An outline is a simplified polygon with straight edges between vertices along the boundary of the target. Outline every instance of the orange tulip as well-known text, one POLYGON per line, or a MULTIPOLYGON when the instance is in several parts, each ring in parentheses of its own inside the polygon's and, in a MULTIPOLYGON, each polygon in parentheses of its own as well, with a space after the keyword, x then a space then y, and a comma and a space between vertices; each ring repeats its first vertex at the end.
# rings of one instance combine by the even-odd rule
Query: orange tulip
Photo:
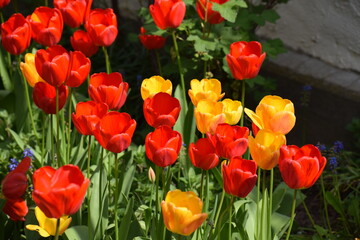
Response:
POLYGON ((203 79, 200 81, 196 79, 192 79, 190 83, 191 89, 188 90, 188 93, 191 100, 195 107, 196 105, 197 107, 198 102, 203 99, 207 99, 215 102, 222 98, 225 94, 226 93, 221 93, 221 83, 219 80, 215 79, 203 79))
POLYGON ((226 119, 225 115, 223 112, 223 104, 220 102, 214 102, 210 100, 205 99, 200 101, 194 111, 194 113, 196 121, 197 128, 200 132, 206 134, 204 133, 210 132, 211 134, 215 132, 216 128, 220 123, 224 123, 226 119))
POLYGON ((39 75, 36 69, 35 64, 35 55, 32 53, 27 53, 24 58, 25 60, 25 62, 20 62, 20 69, 22 72, 22 73, 30 86, 33 87, 38 82, 45 82, 39 75))
POLYGON ((165 200, 161 204, 163 217, 166 228, 170 231, 178 234, 187 236, 193 233, 204 222, 208 215, 207 213, 202 213, 202 208, 203 204, 201 200, 193 191, 183 192, 177 189, 167 193, 165 200))

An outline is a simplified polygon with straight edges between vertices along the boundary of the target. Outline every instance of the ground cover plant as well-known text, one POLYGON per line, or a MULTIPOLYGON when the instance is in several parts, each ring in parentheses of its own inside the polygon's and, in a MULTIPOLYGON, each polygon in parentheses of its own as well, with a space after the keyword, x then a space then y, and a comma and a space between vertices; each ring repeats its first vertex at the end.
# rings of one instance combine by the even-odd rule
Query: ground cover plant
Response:
MULTIPOLYGON (((29 7, 18 10, 21 1, 0 1, 1 14, 0 91, 0 170, 1 190, 0 239, 265 239, 353 239, 359 235, 359 167, 356 162, 356 154, 345 151, 341 141, 330 147, 319 144, 292 145, 285 137, 297 123, 293 101, 271 94, 274 82, 258 75, 265 60, 285 50, 279 40, 259 41, 254 33, 257 27, 279 19, 272 7, 287 1, 203 0, 156 0, 139 11, 141 26, 129 34, 112 8, 99 8, 90 0, 44 2, 40 4, 24 2, 29 7), (314 220, 305 201, 308 196, 313 196, 321 202, 320 220, 314 220), (296 222, 296 207, 304 209, 311 224, 305 227, 296 222), (245 104, 251 97, 259 102, 253 110, 245 104)), ((306 106, 309 92, 305 90, 304 101, 306 106)))

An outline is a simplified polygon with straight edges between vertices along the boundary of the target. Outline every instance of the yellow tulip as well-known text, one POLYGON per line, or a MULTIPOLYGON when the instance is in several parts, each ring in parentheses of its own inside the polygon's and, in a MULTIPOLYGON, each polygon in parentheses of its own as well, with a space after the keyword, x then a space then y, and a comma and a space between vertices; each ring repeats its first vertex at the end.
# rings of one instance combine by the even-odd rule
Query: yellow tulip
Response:
POLYGON ((204 222, 208 215, 207 213, 202 213, 202 208, 203 204, 201 200, 193 191, 183 192, 177 189, 167 193, 165 200, 161 204, 163 217, 166 228, 171 232, 187 236, 194 232, 200 225, 204 222))
MULTIPOLYGON (((41 211, 39 207, 35 207, 35 215, 38 221, 39 225, 26 225, 26 229, 31 230, 38 231, 41 236, 44 237, 49 237, 50 235, 55 236, 56 232, 57 219, 55 218, 49 218, 41 211)), ((63 216, 60 218, 59 235, 60 235, 67 229, 71 222, 72 218, 68 216, 63 216)))
POLYGON ((224 99, 222 102, 224 107, 223 111, 226 117, 226 121, 225 122, 231 125, 234 125, 238 123, 241 117, 243 109, 242 105, 240 101, 228 99, 224 99))
POLYGON ((151 77, 143 80, 141 86, 141 95, 143 99, 144 100, 150 97, 152 97, 156 94, 160 92, 164 92, 169 94, 170 96, 172 93, 172 84, 170 80, 166 80, 160 76, 153 76, 151 77))
POLYGON ((257 134, 255 138, 251 136, 248 137, 248 142, 250 153, 253 159, 258 165, 261 169, 269 170, 275 167, 278 163, 280 152, 280 147, 286 143, 286 139, 284 134, 279 133, 275 133, 269 130, 261 129, 257 134))
POLYGON ((39 75, 37 72, 35 65, 35 55, 31 53, 27 53, 24 58, 25 58, 25 63, 23 62, 20 63, 20 69, 25 78, 30 86, 33 87, 38 82, 45 82, 39 75))
POLYGON ((221 83, 219 80, 215 79, 203 79, 200 81, 196 79, 192 79, 190 83, 191 89, 188 90, 188 93, 191 100, 195 107, 196 105, 197 107, 198 102, 203 99, 207 99, 211 100, 215 102, 222 98, 223 97, 225 93, 221 93, 221 83))
POLYGON ((205 99, 201 100, 200 100, 197 106, 194 111, 194 113, 196 121, 197 128, 200 132, 205 134, 205 133, 209 132, 212 134, 215 132, 217 125, 221 123, 225 123, 226 118, 224 113, 223 112, 223 103, 221 102, 214 102, 210 100, 205 99))
POLYGON ((282 97, 268 95, 262 99, 257 107, 255 113, 251 110, 246 108, 245 112, 251 119, 255 125, 262 129, 267 129, 274 132, 278 132, 283 134, 287 134, 294 127, 296 119, 294 112, 294 105, 290 100, 281 98, 282 97))

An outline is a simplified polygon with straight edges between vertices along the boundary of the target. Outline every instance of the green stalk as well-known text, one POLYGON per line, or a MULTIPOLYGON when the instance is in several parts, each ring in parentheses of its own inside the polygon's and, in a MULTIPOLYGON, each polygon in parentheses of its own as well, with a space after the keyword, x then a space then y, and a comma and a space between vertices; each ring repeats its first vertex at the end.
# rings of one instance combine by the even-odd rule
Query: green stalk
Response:
POLYGON ((118 175, 119 173, 118 169, 119 165, 117 157, 117 153, 115 153, 115 239, 119 239, 118 218, 117 213, 118 207, 117 209, 118 202, 119 192, 119 179, 118 175))
POLYGON ((56 228, 54 240, 58 240, 59 238, 59 234, 60 222, 60 218, 58 218, 56 224, 56 228))
POLYGON ((256 223, 255 230, 256 236, 255 234, 255 239, 260 239, 261 232, 260 231, 261 218, 260 217, 260 209, 259 205, 260 201, 260 193, 261 175, 261 168, 258 168, 257 189, 257 197, 256 201, 257 206, 256 211, 256 223))
MULTIPOLYGON (((88 151, 87 168, 87 178, 90 179, 90 168, 91 150, 91 135, 89 135, 88 140, 88 151)), ((90 225, 91 220, 91 216, 90 199, 90 192, 88 188, 87 194, 88 210, 88 226, 91 226, 90 225)), ((100 165, 100 182, 99 186, 100 190, 100 194, 102 192, 101 187, 101 180, 102 164, 102 160, 101 158, 100 165)), ((88 227, 88 232, 90 237, 91 235, 90 227, 88 227)), ((99 206, 101 207, 101 196, 100 198, 100 202, 99 206)), ((100 224, 101 226, 101 223, 100 224)))
MULTIPOLYGON (((54 139, 53 124, 53 114, 50 114, 50 132, 51 148, 51 158, 53 162, 55 159, 55 149, 54 151, 55 146, 54 139)), ((51 161, 50 165, 54 167, 53 163, 51 161)))
POLYGON ((232 224, 232 213, 233 207, 232 207, 234 199, 234 198, 231 194, 231 199, 229 207, 230 207, 229 220, 229 226, 228 235, 229 233, 228 238, 229 240, 232 239, 232 233, 231 235, 232 229, 231 230, 232 224))
POLYGON ((271 230, 271 223, 272 211, 273 193, 273 187, 274 175, 274 171, 272 168, 270 171, 270 188, 269 195, 268 218, 268 239, 272 239, 271 230))
MULTIPOLYGON (((153 201, 152 200, 152 195, 154 188, 154 184, 153 181, 151 185, 150 200, 149 206, 150 210, 150 218, 149 218, 151 221, 152 217, 152 205, 153 201)), ((147 222, 146 225, 146 230, 145 232, 147 237, 148 234, 150 222, 147 222)))
MULTIPOLYGON (((72 88, 69 88, 69 99, 70 99, 69 103, 68 116, 68 120, 67 143, 67 162, 70 163, 71 153, 71 125, 72 119, 71 121, 72 111, 72 88)), ((89 176, 88 177, 89 179, 89 176)))
POLYGON ((321 189, 323 197, 323 201, 325 213, 326 221, 328 228, 330 231, 331 233, 332 231, 331 225, 330 223, 328 211, 327 202, 325 198, 325 188, 323 179, 323 175, 320 176, 321 189))
POLYGON ((306 203, 305 202, 301 194, 300 195, 303 206, 310 221, 314 229, 318 232, 320 239, 322 239, 321 235, 317 230, 315 222, 311 215, 306 203))
POLYGON ((294 189, 293 201, 292 205, 291 216, 290 223, 287 234, 286 239, 287 240, 288 240, 290 236, 293 223, 295 216, 296 199, 297 190, 298 189, 294 189))
POLYGON ((159 73, 159 75, 162 76, 162 68, 160 59, 158 51, 156 49, 154 50, 155 52, 156 57, 159 73))
POLYGON ((173 42, 176 54, 179 71, 180 76, 180 80, 182 91, 183 98, 184 104, 184 106, 182 106, 182 109, 184 109, 183 113, 186 113, 187 109, 186 91, 184 77, 183 70, 180 57, 178 46, 175 33, 175 30, 172 30, 171 32, 172 34, 173 42))
POLYGON ((111 66, 107 50, 105 46, 103 46, 102 49, 105 57, 106 67, 106 71, 109 75, 111 72, 111 66))
POLYGON ((240 122, 240 126, 244 126, 244 116, 245 100, 245 80, 243 80, 242 83, 242 91, 241 96, 242 112, 240 122))
POLYGON ((200 195, 200 198, 203 202, 203 197, 204 187, 204 183, 203 185, 204 180, 205 170, 202 170, 201 179, 200 195))
POLYGON ((225 195, 225 191, 224 188, 222 194, 221 198, 220 203, 217 210, 214 222, 214 229, 216 229, 217 225, 217 224, 221 210, 223 203, 225 195))
POLYGON ((62 160, 61 161, 60 150, 60 139, 59 134, 60 130, 59 113, 59 90, 57 86, 56 88, 56 119, 57 131, 56 142, 57 160, 57 167, 59 167, 62 160))

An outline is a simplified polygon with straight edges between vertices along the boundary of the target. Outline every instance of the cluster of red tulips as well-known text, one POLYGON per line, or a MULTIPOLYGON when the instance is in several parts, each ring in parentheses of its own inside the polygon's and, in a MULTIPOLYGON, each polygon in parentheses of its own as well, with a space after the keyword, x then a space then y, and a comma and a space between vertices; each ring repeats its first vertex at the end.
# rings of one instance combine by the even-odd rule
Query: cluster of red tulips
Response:
MULTIPOLYGON (((107 72, 94 73, 89 77, 91 70, 91 62, 89 58, 98 51, 99 47, 108 47, 114 42, 118 32, 116 17, 112 9, 91 9, 92 0, 78 0, 70 1, 54 0, 53 7, 37 7, 32 14, 26 17, 19 13, 13 15, 1 25, 1 41, 3 46, 10 54, 20 55, 28 49, 32 40, 48 48, 36 50, 35 55, 26 55, 21 67, 24 77, 33 88, 32 93, 34 104, 47 114, 58 114, 65 105, 72 88, 80 87, 88 77, 88 93, 90 100, 77 103, 75 111, 72 115, 72 123, 80 134, 94 137, 103 148, 115 154, 123 152, 130 146, 137 123, 129 114, 119 111, 125 103, 129 89, 129 85, 119 72, 110 72, 109 62, 107 61, 107 72), (64 23, 73 29, 83 25, 85 30, 76 30, 70 39, 74 51, 68 51, 57 43, 61 40, 64 23)), ((189 159, 194 166, 205 171, 221 166, 222 179, 224 192, 236 197, 245 198, 259 181, 259 169, 272 171, 277 165, 285 183, 292 189, 310 188, 320 176, 326 164, 326 160, 314 145, 306 145, 300 148, 293 145, 286 145, 286 135, 295 125, 294 107, 291 101, 277 96, 265 96, 254 111, 243 107, 244 95, 241 102, 229 99, 222 100, 221 83, 215 79, 204 79, 200 81, 195 79, 190 82, 191 88, 188 93, 194 107, 194 114, 198 130, 203 136, 188 146, 189 159), (244 113, 252 120, 252 131, 243 125, 244 113)), ((182 133, 173 129, 182 111, 188 107, 172 96, 173 84, 159 75, 142 80, 141 95, 143 99, 143 114, 146 121, 154 130, 147 134, 145 141, 146 158, 162 169, 171 166, 175 163, 183 146, 182 133)), ((32 198, 39 210, 35 210, 39 216, 58 219, 58 223, 41 236, 60 235, 66 227, 59 229, 62 220, 69 224, 68 216, 78 212, 90 183, 89 177, 85 178, 79 167, 70 164, 62 165, 58 160, 56 169, 50 166, 43 166, 32 174, 33 184, 32 198)), ((202 209, 203 191, 201 198, 191 191, 185 193, 178 190, 169 191, 161 205, 164 223, 169 231, 183 235, 189 235, 198 229, 208 216, 202 209)), ((28 210, 24 197, 28 186, 26 174, 31 164, 31 159, 27 157, 23 159, 17 168, 8 174, 2 182, 2 192, 6 200, 3 210, 13 220, 24 221, 28 210)), ((234 79, 244 81, 257 76, 266 55, 262 50, 261 43, 254 41, 248 42, 241 41, 232 43, 226 60, 234 79)), ((149 8, 150 13, 159 29, 172 31, 181 25, 186 12, 186 4, 181 0, 156 0, 149 8)), ((197 13, 204 22, 210 24, 218 24, 225 20, 220 14, 212 9, 212 3, 223 4, 229 0, 197 0, 196 5, 197 13)), ((166 44, 166 38, 161 36, 147 35, 145 29, 141 27, 139 39, 146 49, 160 49, 166 44)), ((118 201, 118 183, 116 178, 115 207, 118 201)), ((115 215, 115 231, 118 238, 118 223, 115 215)), ((4 7, 9 1, 0 1, 0 7, 4 7)), ((119 170, 116 162, 115 174, 119 170)), ((180 79, 184 77, 179 69, 180 79)), ((219 218, 216 213, 215 225, 219 218)))

